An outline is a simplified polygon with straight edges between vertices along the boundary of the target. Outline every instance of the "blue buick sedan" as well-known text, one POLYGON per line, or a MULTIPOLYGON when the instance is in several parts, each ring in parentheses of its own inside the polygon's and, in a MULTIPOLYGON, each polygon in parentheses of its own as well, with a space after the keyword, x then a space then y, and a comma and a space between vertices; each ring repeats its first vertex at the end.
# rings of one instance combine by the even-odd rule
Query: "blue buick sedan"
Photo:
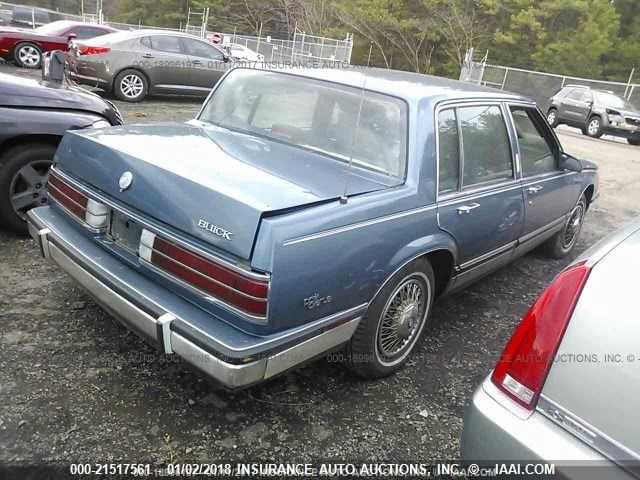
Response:
POLYGON ((572 252, 586 212, 599 193, 596 165, 567 155, 533 101, 512 94, 440 78, 389 70, 328 69, 272 71, 236 68, 224 76, 210 94, 194 121, 67 132, 58 149, 48 185, 50 205, 29 211, 30 232, 40 245, 41 252, 77 280, 106 310, 168 354, 178 355, 231 389, 266 380, 311 359, 339 348, 354 372, 369 379, 384 376, 401 369, 429 324, 432 302, 538 246, 557 259, 572 252))

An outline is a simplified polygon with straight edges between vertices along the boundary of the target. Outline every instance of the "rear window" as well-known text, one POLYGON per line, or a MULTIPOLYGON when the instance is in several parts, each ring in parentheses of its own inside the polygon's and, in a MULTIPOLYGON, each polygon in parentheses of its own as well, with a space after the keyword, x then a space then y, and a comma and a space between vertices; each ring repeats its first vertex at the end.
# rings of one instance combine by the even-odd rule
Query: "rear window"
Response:
POLYGON ((131 39, 132 37, 131 32, 123 31, 111 33, 92 38, 86 42, 89 44, 97 46, 100 45, 110 45, 119 42, 131 39))
POLYGON ((406 160, 407 108, 405 102, 394 97, 328 82, 277 73, 243 69, 238 69, 230 73, 214 93, 203 109, 200 120, 227 128, 249 132, 318 152, 344 162, 349 162, 397 178, 404 177, 406 160))

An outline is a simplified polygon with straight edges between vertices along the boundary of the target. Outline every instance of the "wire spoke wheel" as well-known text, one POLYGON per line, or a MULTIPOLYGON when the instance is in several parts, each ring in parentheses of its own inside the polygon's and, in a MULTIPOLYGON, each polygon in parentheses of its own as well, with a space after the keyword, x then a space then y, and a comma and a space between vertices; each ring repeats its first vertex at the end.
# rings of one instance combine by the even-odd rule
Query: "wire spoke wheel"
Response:
POLYGON ((562 248, 568 249, 572 247, 576 240, 580 231, 584 214, 584 206, 582 203, 578 203, 573 209, 565 226, 562 241, 562 248))
POLYGON ((391 365, 400 362, 408 355, 416 341, 422 329, 430 301, 431 294, 428 282, 419 274, 414 274, 400 282, 388 299, 380 317, 376 338, 376 353, 381 363, 391 365))
POLYGON ((9 196, 11 205, 16 214, 21 218, 26 218, 26 213, 29 209, 46 204, 48 200, 46 188, 49 173, 49 169, 52 163, 51 160, 35 160, 28 163, 16 172, 11 181, 9 191, 9 196))

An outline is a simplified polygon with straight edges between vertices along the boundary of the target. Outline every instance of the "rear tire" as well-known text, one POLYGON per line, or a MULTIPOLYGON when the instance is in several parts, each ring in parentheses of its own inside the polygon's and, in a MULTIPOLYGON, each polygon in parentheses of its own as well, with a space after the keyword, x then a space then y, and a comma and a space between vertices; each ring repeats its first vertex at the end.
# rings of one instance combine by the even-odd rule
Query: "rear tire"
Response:
POLYGON ((140 71, 133 69, 128 69, 119 73, 116 77, 114 82, 113 91, 116 97, 121 100, 129 102, 138 102, 142 100, 146 97, 148 90, 148 82, 145 75, 140 71))
POLYGON ((20 67, 33 69, 40 68, 42 61, 42 52, 39 46, 32 43, 26 42, 18 45, 14 48, 13 56, 16 64, 20 67))
POLYGON ((580 233, 582 225, 587 208, 587 202, 586 198, 583 194, 580 199, 569 214, 569 217, 561 230, 543 244, 543 249, 548 256, 555 259, 561 259, 568 255, 574 248, 580 233))
POLYGON ((550 108, 548 111, 547 116, 547 120, 550 126, 553 128, 557 127, 559 123, 557 108, 550 108))
POLYGON ((631 145, 638 146, 640 146, 640 137, 636 137, 638 138, 627 138, 627 142, 631 145))
POLYGON ((428 259, 418 259, 411 262, 393 275, 371 303, 346 349, 348 367, 359 376, 369 379, 385 377, 399 370, 405 364, 428 323, 435 290, 435 283, 433 271, 428 259))
POLYGON ((0 222, 14 232, 21 234, 27 234, 26 213, 30 208, 48 204, 48 199, 45 186, 48 176, 48 170, 52 163, 56 147, 45 144, 17 145, 7 151, 0 159, 0 222))
POLYGON ((587 135, 593 138, 600 138, 602 135, 601 118, 597 116, 593 116, 589 118, 589 119, 585 128, 586 134, 587 135))

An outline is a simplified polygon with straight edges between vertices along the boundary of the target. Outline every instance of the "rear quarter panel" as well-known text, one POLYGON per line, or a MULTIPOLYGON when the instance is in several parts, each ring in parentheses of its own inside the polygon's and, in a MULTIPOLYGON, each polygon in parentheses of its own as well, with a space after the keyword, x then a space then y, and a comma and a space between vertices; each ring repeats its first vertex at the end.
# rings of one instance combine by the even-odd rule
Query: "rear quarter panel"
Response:
POLYGON ((640 236, 637 232, 616 247, 594 266, 574 311, 543 389, 543 395, 636 454, 640 459, 640 411, 637 407, 640 396, 640 323, 637 312, 637 272, 640 268, 640 236))

